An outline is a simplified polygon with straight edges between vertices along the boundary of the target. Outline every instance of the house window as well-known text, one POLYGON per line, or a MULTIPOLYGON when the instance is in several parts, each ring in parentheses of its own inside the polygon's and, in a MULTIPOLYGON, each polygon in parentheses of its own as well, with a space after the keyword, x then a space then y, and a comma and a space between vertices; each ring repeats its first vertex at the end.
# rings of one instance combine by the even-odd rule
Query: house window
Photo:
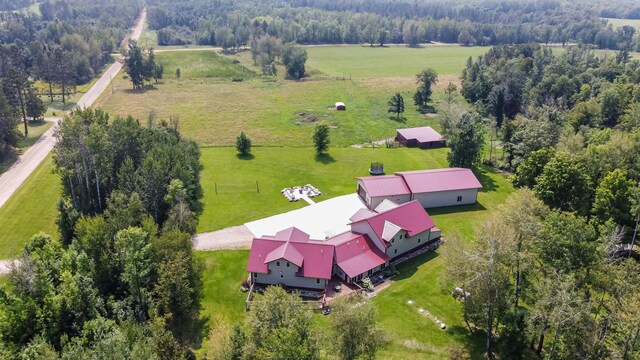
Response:
POLYGON ((457 198, 457 202, 461 202, 462 200, 462 196, 458 196, 457 198))
POLYGON ((394 252, 394 254, 397 254, 398 249, 395 249, 394 252))
POLYGON ((281 272, 280 274, 280 277, 283 278, 284 278, 284 276, 281 272))
POLYGON ((419 244, 421 242, 421 238, 419 238, 418 241, 419 244))
POLYGON ((392 245, 395 241, 395 238, 392 238, 391 241, 392 245))
POLYGON ((316 278, 316 283, 319 284, 320 283, 320 279, 318 278, 316 278))
POLYGON ((369 270, 367 274, 370 276, 372 274, 372 270, 369 270))
POLYGON ((277 265, 279 268, 280 264, 280 261, 277 261, 276 263, 276 267, 277 265))
POLYGON ((256 273, 254 273, 254 278, 257 278, 258 276, 258 274, 256 273))
POLYGON ((290 267, 290 263, 287 261, 286 263, 286 267, 290 267))

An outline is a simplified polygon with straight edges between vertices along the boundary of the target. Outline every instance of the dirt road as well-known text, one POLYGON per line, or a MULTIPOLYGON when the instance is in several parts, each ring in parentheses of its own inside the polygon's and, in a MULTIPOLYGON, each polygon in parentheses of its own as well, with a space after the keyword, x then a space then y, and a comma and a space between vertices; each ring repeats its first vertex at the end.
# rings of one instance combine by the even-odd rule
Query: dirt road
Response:
MULTIPOLYGON (((13 166, 0 176, 0 207, 2 207, 51 151, 56 141, 54 134, 59 119, 52 119, 57 123, 43 134, 38 141, 23 154, 19 158, 13 166)), ((96 83, 95 85, 84 94, 76 104, 75 108, 86 108, 91 106, 108 86, 112 78, 115 77, 122 67, 120 62, 116 60, 107 70, 96 83)), ((144 9, 141 14, 135 27, 132 29, 131 38, 137 40, 141 35, 146 19, 146 9, 144 9)))

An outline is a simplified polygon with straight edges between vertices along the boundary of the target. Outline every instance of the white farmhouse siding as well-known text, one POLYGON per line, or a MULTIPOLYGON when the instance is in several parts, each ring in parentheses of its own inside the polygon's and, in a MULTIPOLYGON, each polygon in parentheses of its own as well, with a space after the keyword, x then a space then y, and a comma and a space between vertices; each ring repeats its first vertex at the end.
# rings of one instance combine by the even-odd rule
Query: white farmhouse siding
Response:
POLYGON ((408 235, 406 231, 401 231, 392 238, 386 250, 386 255, 390 258, 394 258, 400 256, 405 253, 410 251, 430 241, 431 238, 430 229, 428 230, 417 234, 412 237, 407 237, 408 235))
POLYGON ((429 208, 449 206, 460 205, 475 204, 477 201, 477 197, 478 189, 465 189, 461 190, 453 190, 437 192, 421 193, 414 193, 412 200, 418 200, 424 208, 429 208))
POLYGON ((374 209, 378 207, 384 200, 389 200, 397 204, 402 204, 411 201, 411 194, 401 194, 403 195, 398 195, 382 196, 369 198, 367 205, 370 209, 374 209))
POLYGON ((255 282, 262 284, 283 284, 287 286, 296 287, 318 289, 325 289, 327 284, 327 279, 309 278, 296 275, 299 269, 296 265, 291 263, 283 259, 275 261, 268 264, 269 274, 257 273, 252 274, 255 282))
POLYGON ((357 233, 364 234, 368 235, 373 242, 380 251, 385 252, 385 247, 382 242, 383 240, 380 239, 375 232, 371 227, 365 220, 360 222, 354 223, 351 224, 351 231, 357 233))

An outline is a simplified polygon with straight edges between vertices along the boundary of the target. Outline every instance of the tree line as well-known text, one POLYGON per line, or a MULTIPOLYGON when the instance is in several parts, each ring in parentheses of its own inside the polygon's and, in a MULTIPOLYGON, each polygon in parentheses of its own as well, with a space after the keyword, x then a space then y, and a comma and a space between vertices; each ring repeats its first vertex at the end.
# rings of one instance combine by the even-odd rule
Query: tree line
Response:
MULTIPOLYGON (((614 28, 601 19, 597 9, 608 9, 606 2, 592 0, 588 6, 567 1, 548 1, 532 3, 503 1, 449 2, 434 2, 418 3, 406 1, 394 2, 384 0, 368 2, 357 0, 344 1, 339 3, 321 0, 291 0, 283 2, 269 1, 261 2, 220 0, 213 3, 197 0, 176 3, 164 0, 157 0, 150 3, 149 22, 151 28, 158 30, 159 45, 180 45, 190 43, 219 46, 229 49, 248 46, 251 38, 267 35, 279 38, 284 42, 296 42, 300 44, 357 44, 364 43, 384 45, 390 43, 417 46, 421 43, 435 41, 473 45, 519 44, 532 42, 565 44, 571 42, 596 45, 601 48, 619 49, 624 40, 625 30, 614 28)), ((635 7, 632 2, 622 2, 618 8, 632 12, 635 7)), ((635 38, 631 47, 638 50, 639 42, 635 38)))
POLYGON ((133 23, 142 6, 142 2, 138 1, 123 2, 112 0, 85 1, 81 0, 64 0, 39 2, 40 15, 29 12, 0 12, 0 19, 0 145, 0 158, 16 144, 19 135, 16 126, 19 121, 24 122, 24 136, 28 135, 27 120, 39 118, 45 111, 44 100, 54 101, 54 96, 60 95, 64 104, 77 85, 86 84, 103 70, 104 65, 112 61, 111 54, 118 49, 120 40, 133 23))
POLYGON ((519 190, 488 220, 477 230, 476 242, 470 243, 457 236, 449 236, 446 248, 449 266, 447 278, 451 286, 464 289, 457 295, 463 304, 463 318, 470 330, 482 332, 486 337, 486 352, 491 359, 497 352, 501 358, 522 359, 528 351, 543 354, 547 359, 562 358, 636 358, 640 352, 638 307, 640 274, 636 246, 640 216, 640 125, 638 76, 640 61, 631 59, 624 49, 613 55, 600 57, 587 47, 571 47, 557 55, 538 45, 494 47, 486 54, 468 62, 462 74, 462 96, 472 104, 471 109, 458 108, 454 103, 445 104, 441 112, 442 129, 450 144, 449 162, 451 166, 474 166, 483 163, 511 172, 510 179, 519 190), (485 135, 489 137, 490 151, 482 153, 485 135))
POLYGON ((201 193, 199 178, 199 152, 196 144, 181 137, 175 124, 162 122, 144 127, 131 117, 110 119, 102 110, 77 110, 62 122, 54 152, 55 168, 63 184, 63 194, 58 204, 58 234, 55 238, 42 233, 35 235, 25 247, 19 261, 8 277, 8 285, 0 290, 0 356, 4 359, 83 359, 92 358, 115 359, 180 359, 195 358, 191 350, 208 333, 207 322, 200 314, 200 301, 202 294, 202 267, 192 251, 192 236, 195 232, 201 193))

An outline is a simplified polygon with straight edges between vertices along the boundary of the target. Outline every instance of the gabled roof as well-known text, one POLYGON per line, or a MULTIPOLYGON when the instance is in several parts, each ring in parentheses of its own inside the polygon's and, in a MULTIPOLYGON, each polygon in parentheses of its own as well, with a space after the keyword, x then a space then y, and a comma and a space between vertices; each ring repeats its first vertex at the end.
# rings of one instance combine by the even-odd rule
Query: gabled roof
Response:
POLYGON ((301 267, 303 263, 303 257, 294 247, 290 242, 285 242, 285 243, 269 253, 266 257, 264 261, 265 264, 280 259, 284 259, 294 264, 299 267, 301 267))
POLYGON ((462 168, 446 168, 444 169, 422 170, 416 171, 398 172, 394 174, 403 178, 412 193, 420 193, 470 189, 479 189, 483 187, 470 169, 462 168))
POLYGON ((415 139, 419 142, 423 143, 430 142, 436 142, 445 140, 443 136, 429 126, 424 127, 409 128, 401 129, 397 129, 397 132, 401 135, 407 140, 411 139, 415 139))
POLYGON ((364 208, 359 210, 349 219, 352 222, 356 222, 370 217, 376 214, 376 212, 364 208))
POLYGON ((373 210, 377 213, 383 212, 394 208, 398 206, 399 205, 389 199, 385 199, 373 210))
POLYGON ((335 259, 336 265, 340 267, 349 277, 355 277, 388 261, 390 259, 375 246, 370 238, 366 235, 350 232, 336 236, 326 242, 335 246, 335 259))
POLYGON ((411 236, 425 231, 434 227, 434 222, 418 201, 414 200, 400 205, 394 208, 377 214, 369 218, 354 222, 354 224, 366 221, 378 237, 382 240, 385 236, 385 228, 388 222, 403 230, 407 231, 408 235, 411 236))
POLYGON ((402 228, 395 224, 389 221, 385 221, 381 238, 386 241, 390 241, 396 234, 402 230, 402 228))
POLYGON ((329 279, 331 278, 333 259, 333 246, 322 242, 309 240, 309 235, 296 228, 289 228, 279 232, 274 236, 264 236, 260 238, 254 238, 252 242, 247 271, 261 273, 268 273, 268 263, 272 262, 279 259, 286 259, 300 268, 297 275, 307 277, 329 279))
POLYGON ((368 194, 372 197, 396 195, 408 195, 411 193, 405 182, 401 177, 393 175, 388 175, 386 176, 379 176, 361 177, 357 179, 361 180, 368 194))

